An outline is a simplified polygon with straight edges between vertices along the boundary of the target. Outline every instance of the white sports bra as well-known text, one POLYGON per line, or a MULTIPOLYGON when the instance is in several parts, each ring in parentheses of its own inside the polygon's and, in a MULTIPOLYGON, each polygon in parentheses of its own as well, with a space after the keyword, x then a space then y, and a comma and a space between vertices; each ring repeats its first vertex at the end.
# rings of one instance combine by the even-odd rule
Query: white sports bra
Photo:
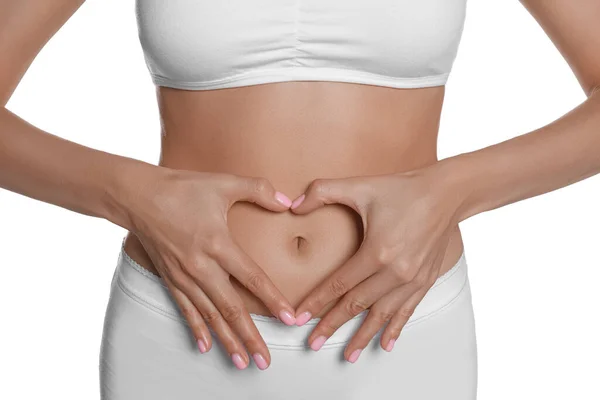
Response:
POLYGON ((140 42, 153 83, 157 85, 190 90, 206 90, 285 81, 308 80, 350 82, 400 88, 410 88, 445 85, 454 62, 464 26, 467 0, 145 0, 136 0, 135 8, 140 42))

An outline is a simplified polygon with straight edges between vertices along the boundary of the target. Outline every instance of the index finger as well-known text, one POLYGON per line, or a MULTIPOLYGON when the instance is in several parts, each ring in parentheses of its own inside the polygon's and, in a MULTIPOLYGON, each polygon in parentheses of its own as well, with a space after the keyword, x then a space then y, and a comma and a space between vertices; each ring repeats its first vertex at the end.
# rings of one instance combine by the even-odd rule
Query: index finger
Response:
POLYGON ((376 271, 376 264, 370 255, 368 247, 363 244, 355 254, 345 263, 308 294, 298 307, 296 311, 297 320, 296 325, 300 326, 307 322, 312 316, 320 311, 330 302, 340 297, 371 275, 376 271))
POLYGON ((295 325, 294 309, 268 276, 248 254, 244 251, 229 237, 228 243, 223 250, 211 255, 216 261, 263 302, 271 312, 287 325, 295 325))

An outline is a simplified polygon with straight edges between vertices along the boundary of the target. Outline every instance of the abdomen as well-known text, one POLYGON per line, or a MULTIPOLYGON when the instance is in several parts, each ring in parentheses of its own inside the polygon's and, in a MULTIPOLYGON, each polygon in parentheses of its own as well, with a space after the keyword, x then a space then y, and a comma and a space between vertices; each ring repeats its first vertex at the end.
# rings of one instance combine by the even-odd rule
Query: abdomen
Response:
MULTIPOLYGON (((285 82, 209 91, 191 91, 163 88, 158 92, 163 131, 160 164, 171 168, 202 171, 224 172, 238 175, 267 177, 277 189, 293 199, 302 194, 313 179, 320 178, 336 178, 407 171, 437 161, 436 141, 444 90, 443 86, 418 89, 397 89, 367 85, 331 82, 285 82)), ((250 203, 238 202, 232 208, 228 216, 230 233, 243 249, 261 266, 291 303, 296 307, 305 295, 357 250, 363 238, 360 218, 354 211, 344 205, 328 205, 307 215, 296 215, 291 212, 275 213, 250 203)), ((250 312, 271 315, 265 306, 233 279, 250 312)), ((458 257, 447 257, 449 267, 458 257)))

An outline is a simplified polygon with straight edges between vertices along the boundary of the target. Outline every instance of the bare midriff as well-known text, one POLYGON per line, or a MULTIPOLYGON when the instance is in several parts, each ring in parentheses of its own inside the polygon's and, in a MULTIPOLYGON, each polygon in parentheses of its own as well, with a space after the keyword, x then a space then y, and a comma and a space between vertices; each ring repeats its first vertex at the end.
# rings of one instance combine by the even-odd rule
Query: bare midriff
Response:
MULTIPOLYGON (((157 88, 162 130, 160 165, 176 169, 227 173, 268 178, 275 187, 293 200, 304 192, 311 181, 317 178, 333 178, 402 172, 437 162, 437 137, 445 87, 441 86, 414 89, 400 89, 363 84, 316 81, 290 81, 214 90, 192 91, 161 87, 157 88)), ((305 215, 297 215, 290 211, 279 213, 267 210, 249 202, 236 202, 228 215, 228 224, 233 238, 266 273, 294 308, 314 288, 355 253, 363 239, 361 219, 354 210, 339 204, 328 205, 305 215)), ((124 250, 139 264, 155 274, 159 274, 136 236, 128 232, 124 250)), ((439 275, 445 273, 456 263, 463 250, 461 234, 456 225, 439 275)), ((232 277, 231 281, 252 314, 273 315, 261 301, 232 277)), ((322 317, 334 304, 334 300, 313 317, 322 317)))

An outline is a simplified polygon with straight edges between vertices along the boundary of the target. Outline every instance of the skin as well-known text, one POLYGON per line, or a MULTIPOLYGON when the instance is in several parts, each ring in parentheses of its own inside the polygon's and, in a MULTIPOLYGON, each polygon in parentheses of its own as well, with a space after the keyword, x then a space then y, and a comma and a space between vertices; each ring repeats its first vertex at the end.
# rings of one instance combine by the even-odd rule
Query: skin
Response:
POLYGON ((588 97, 586 101, 546 126, 487 148, 444 159, 430 166, 408 172, 372 177, 356 177, 341 179, 321 179, 314 181, 305 194, 294 200, 293 212, 303 215, 330 204, 344 204, 353 209, 361 216, 365 230, 364 242, 355 255, 310 293, 296 309, 297 324, 301 324, 330 301, 341 299, 316 325, 308 340, 315 351, 344 323, 369 307, 370 312, 345 349, 344 356, 352 363, 356 362, 362 350, 380 329, 385 328, 379 342, 382 348, 390 351, 406 323, 437 277, 447 251, 449 234, 457 223, 477 214, 555 190, 600 173, 600 23, 600 5, 597 1, 523 0, 523 4, 538 21, 568 62, 588 97))
MULTIPOLYGON (((250 353, 261 370, 270 366, 270 353, 248 314, 275 315, 287 324, 302 324, 307 317, 324 317, 308 338, 314 349, 317 337, 329 337, 342 323, 368 307, 370 314, 344 351, 345 358, 354 363, 363 347, 386 322, 380 345, 387 350, 435 279, 453 266, 463 250, 458 223, 471 216, 559 188, 600 172, 600 103, 596 89, 600 81, 600 4, 590 0, 523 0, 525 6, 539 22, 568 61, 588 97, 579 107, 544 127, 488 148, 437 161, 436 144, 444 87, 399 89, 335 82, 288 82, 210 91, 188 91, 157 87, 161 116, 162 142, 159 166, 89 148, 39 130, 4 107, 0 112, 0 187, 80 213, 106 219, 129 230, 125 249, 136 262, 165 279, 202 350, 211 351, 210 324, 238 367, 247 368, 250 353)), ((0 98, 5 105, 38 51, 83 2, 74 0, 7 0, 0 4, 0 98)))

